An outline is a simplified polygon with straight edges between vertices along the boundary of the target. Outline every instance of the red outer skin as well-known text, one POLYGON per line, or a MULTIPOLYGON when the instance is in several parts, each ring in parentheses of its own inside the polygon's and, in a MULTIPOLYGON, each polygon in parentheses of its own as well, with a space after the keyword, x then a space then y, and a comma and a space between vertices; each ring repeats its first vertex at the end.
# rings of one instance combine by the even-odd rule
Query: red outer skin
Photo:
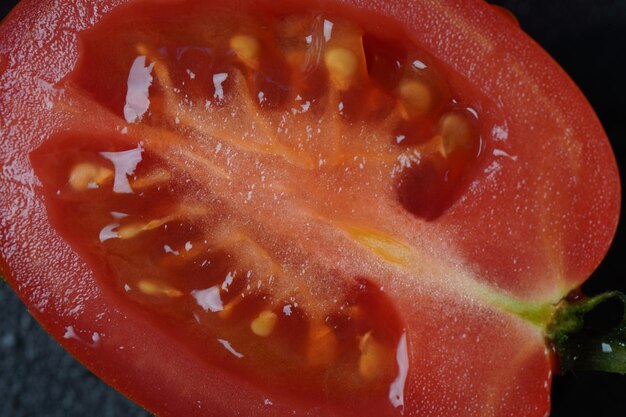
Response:
MULTIPOLYGON (((397 20, 409 30, 414 41, 490 97, 507 117, 508 139, 486 147, 489 153, 496 147, 521 161, 487 156, 477 175, 478 181, 438 220, 424 225, 426 235, 435 236, 456 249, 476 276, 507 293, 535 303, 555 303, 589 276, 607 251, 616 228, 620 203, 620 187, 614 157, 602 128, 584 97, 557 65, 508 19, 479 0, 345 0, 329 2, 357 6, 369 12, 354 12, 358 19, 372 12, 397 20)), ((202 358, 187 353, 187 348, 98 286, 87 266, 49 225, 42 197, 35 191, 39 185, 28 160, 28 153, 45 141, 58 125, 46 108, 52 86, 71 70, 77 58, 76 33, 95 24, 108 10, 133 0, 72 1, 24 0, 0 26, 0 129, 2 133, 0 204, 0 252, 2 272, 47 331, 84 364, 110 384, 161 416, 348 416, 328 404, 316 405, 285 397, 225 373, 202 358), (70 324, 80 340, 62 338, 70 324), (94 347, 92 334, 99 333, 100 342, 94 347), (263 405, 266 398, 271 398, 272 406, 263 405)), ((474 305, 458 307, 453 299, 435 306, 432 299, 400 297, 401 289, 396 291, 400 311, 408 311, 407 324, 423 320, 414 305, 427 305, 430 321, 408 329, 412 364, 421 364, 408 378, 406 416, 548 416, 552 361, 546 351, 541 330, 507 313, 474 305), (455 308, 467 309, 463 322, 471 339, 480 334, 482 344, 456 339, 455 308)), ((317 1, 324 9, 335 7, 327 1, 317 1)))

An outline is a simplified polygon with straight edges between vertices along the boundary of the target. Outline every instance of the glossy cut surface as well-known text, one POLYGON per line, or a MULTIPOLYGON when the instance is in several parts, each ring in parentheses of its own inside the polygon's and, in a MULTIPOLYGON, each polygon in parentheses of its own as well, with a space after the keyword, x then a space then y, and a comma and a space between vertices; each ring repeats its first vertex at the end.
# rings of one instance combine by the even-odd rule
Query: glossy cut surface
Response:
POLYGON ((127 395, 160 415, 429 415, 543 416, 548 412, 552 362, 542 331, 552 306, 586 279, 607 249, 618 219, 619 185, 611 149, 588 104, 557 66, 505 18, 474 2, 344 4, 319 2, 311 5, 180 1, 97 5, 93 15, 76 5, 65 5, 57 12, 44 5, 23 4, 0 29, 8 35, 1 45, 3 118, 8 134, 1 144, 7 159, 2 175, 2 269, 47 329, 88 366, 127 395), (40 18, 41 59, 16 65, 37 44, 15 33, 40 18), (78 28, 77 35, 60 30, 68 25, 78 28))

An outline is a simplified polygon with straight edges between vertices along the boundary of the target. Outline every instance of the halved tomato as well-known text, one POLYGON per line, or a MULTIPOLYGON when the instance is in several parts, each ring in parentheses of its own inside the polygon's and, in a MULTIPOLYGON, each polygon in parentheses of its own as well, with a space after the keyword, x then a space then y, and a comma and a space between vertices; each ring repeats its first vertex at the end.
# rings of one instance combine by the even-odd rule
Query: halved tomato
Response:
POLYGON ((26 0, 0 28, 0 73, 3 165, 0 190, 2 271, 45 328, 82 362, 129 397, 161 416, 299 415, 320 416, 545 416, 549 411, 549 392, 555 361, 546 338, 559 303, 594 271, 610 244, 617 222, 620 201, 619 178, 609 143, 588 104, 566 75, 504 15, 479 1, 291 1, 109 0, 59 6, 26 0))

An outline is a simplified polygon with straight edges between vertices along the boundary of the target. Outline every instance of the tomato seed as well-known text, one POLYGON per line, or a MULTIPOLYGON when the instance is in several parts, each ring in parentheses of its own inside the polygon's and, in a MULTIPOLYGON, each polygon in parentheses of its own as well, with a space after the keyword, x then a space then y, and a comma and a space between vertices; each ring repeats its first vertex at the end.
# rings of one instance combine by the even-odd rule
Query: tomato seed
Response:
POLYGON ((324 60, 326 67, 328 70, 332 81, 338 90, 347 90, 350 86, 358 70, 358 63, 356 55, 350 50, 343 48, 334 48, 326 52, 324 60))
POLYGON ((417 80, 406 80, 401 82, 398 91, 403 107, 405 118, 411 118, 426 113, 431 109, 432 103, 432 97, 429 86, 417 80))
POLYGON ((322 322, 322 323, 315 321, 310 325, 306 350, 307 363, 311 366, 315 367, 327 365, 337 358, 338 350, 338 339, 332 329, 322 322))
POLYGON ((361 353, 359 360, 359 372, 362 377, 368 380, 371 380, 389 377, 390 373, 394 366, 394 356, 395 352, 391 349, 378 341, 373 337, 371 332, 369 332, 361 337, 359 343, 359 349, 361 353))
POLYGON ((441 151, 443 156, 447 156, 454 152, 458 151, 469 150, 472 146, 472 141, 475 136, 472 131, 471 125, 470 124, 466 117, 458 113, 450 113, 443 115, 440 122, 439 131, 442 137, 442 147, 441 151))
POLYGON ((262 337, 266 337, 270 335, 273 331, 276 325, 278 316, 274 312, 267 310, 265 310, 258 315, 252 322, 250 326, 253 333, 258 336, 262 337))
POLYGON ((259 65, 258 58, 260 50, 260 45, 257 39, 248 35, 240 35, 242 34, 234 36, 230 39, 229 44, 239 60, 251 69, 258 69, 259 65))
POLYGON ((71 186, 74 190, 81 191, 91 188, 97 188, 113 177, 113 171, 107 168, 88 163, 80 163, 73 168, 70 174, 68 181, 71 186))
POLYGON ((145 294, 152 296, 163 296, 173 298, 181 297, 183 294, 182 292, 164 283, 156 281, 150 280, 140 280, 137 284, 138 289, 145 294))

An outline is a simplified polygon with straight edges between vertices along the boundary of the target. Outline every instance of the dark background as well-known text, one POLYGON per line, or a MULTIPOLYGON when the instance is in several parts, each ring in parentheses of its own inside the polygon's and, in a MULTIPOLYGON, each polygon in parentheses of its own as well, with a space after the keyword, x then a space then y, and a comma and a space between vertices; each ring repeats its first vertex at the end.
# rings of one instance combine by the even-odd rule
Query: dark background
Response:
MULTIPOLYGON (((626 0, 502 0, 493 2, 507 7, 517 16, 523 29, 542 45, 564 68, 582 89, 597 112, 610 138, 622 170, 626 167, 626 8, 626 0)), ((88 415, 96 417, 146 417, 150 415, 106 385, 69 355, 39 327, 10 288, 0 281, 0 417, 83 417, 88 415)), ((599 417, 626 417, 626 377, 599 373, 578 373, 554 377, 552 417, 594 416, 599 417)), ((626 292, 626 264, 623 259, 626 254, 626 235, 622 220, 612 248, 602 265, 584 286, 585 293, 590 295, 613 289, 626 292)), ((4 16, 16 4, 17 0, 0 0, 0 16, 4 16)))

